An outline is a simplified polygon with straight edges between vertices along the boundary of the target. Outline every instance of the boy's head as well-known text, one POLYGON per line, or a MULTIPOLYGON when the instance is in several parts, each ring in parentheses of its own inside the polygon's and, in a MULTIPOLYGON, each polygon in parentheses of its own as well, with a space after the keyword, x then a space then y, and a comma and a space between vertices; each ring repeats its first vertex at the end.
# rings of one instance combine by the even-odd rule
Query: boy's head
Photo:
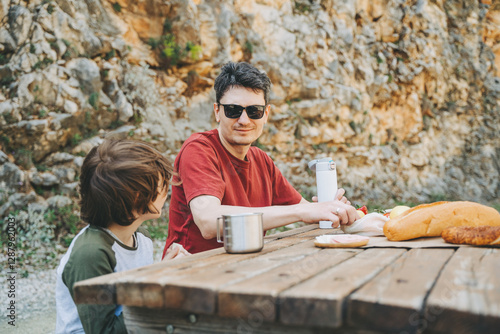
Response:
POLYGON ((87 155, 81 168, 80 185, 80 191, 81 219, 90 224, 102 227, 108 227, 112 222, 126 227, 131 224, 140 216, 147 214, 160 214, 155 202, 158 196, 165 196, 173 171, 172 165, 169 160, 147 144, 141 142, 129 140, 106 140, 100 145, 93 148, 87 155))

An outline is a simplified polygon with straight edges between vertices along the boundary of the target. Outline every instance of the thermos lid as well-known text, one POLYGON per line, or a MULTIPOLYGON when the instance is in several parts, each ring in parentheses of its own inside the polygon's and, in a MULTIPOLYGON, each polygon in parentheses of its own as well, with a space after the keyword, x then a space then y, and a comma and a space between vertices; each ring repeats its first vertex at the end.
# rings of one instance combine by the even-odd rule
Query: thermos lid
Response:
POLYGON ((320 170, 324 171, 325 170, 335 170, 335 163, 332 158, 328 157, 327 158, 317 159, 313 160, 308 163, 308 167, 313 171, 320 170), (319 167, 317 170, 317 166, 319 167))

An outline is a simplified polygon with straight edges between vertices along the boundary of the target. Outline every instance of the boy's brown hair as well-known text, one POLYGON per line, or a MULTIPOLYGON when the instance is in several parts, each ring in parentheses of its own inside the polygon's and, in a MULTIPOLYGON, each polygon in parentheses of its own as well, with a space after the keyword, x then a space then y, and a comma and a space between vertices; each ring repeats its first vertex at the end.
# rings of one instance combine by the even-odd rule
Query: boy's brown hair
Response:
POLYGON ((91 149, 84 161, 81 169, 80 184, 80 195, 81 219, 91 225, 102 227, 108 227, 112 222, 123 226, 132 224, 138 218, 133 214, 158 213, 152 204, 156 199, 159 193, 159 189, 167 188, 173 173, 172 163, 156 150, 145 143, 131 140, 117 140, 107 139, 101 144, 91 149))

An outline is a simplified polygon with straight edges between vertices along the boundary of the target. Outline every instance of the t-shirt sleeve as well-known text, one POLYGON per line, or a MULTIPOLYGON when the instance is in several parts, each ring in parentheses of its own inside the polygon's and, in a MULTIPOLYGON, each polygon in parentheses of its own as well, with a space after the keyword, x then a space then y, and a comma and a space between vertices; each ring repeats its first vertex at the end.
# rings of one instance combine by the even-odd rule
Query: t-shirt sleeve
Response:
MULTIPOLYGON (((64 283, 68 288, 74 300, 73 287, 75 283, 83 280, 112 273, 116 262, 112 253, 104 247, 99 245, 92 245, 82 250, 75 252, 75 248, 62 273, 62 278, 64 283)), ((107 305, 77 304, 77 309, 81 322, 86 333, 127 333, 122 314, 116 315, 117 305, 107 305)))
POLYGON ((270 157, 269 157, 264 152, 266 163, 269 169, 273 184, 273 201, 272 205, 288 205, 297 204, 302 200, 302 196, 289 182, 282 174, 280 170, 276 166, 270 157))
POLYGON ((182 155, 179 160, 178 172, 184 191, 187 204, 194 198, 201 195, 209 195, 214 196, 222 200, 225 192, 225 184, 219 164, 217 154, 213 148, 208 144, 202 141, 196 141, 188 144, 183 150, 182 155))

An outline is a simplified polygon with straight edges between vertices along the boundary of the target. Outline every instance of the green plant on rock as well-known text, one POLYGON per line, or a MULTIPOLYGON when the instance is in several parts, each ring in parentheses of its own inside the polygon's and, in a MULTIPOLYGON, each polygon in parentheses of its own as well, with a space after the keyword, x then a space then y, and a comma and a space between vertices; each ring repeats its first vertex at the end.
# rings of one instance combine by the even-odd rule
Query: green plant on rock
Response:
POLYGON ((52 4, 49 4, 47 8, 47 10, 48 14, 52 14, 55 8, 52 4))
POLYGON ((116 120, 112 122, 111 123, 109 126, 110 129, 115 129, 125 124, 123 123, 125 122, 123 122, 119 120, 116 120))
POLYGON ((0 65, 3 65, 9 62, 9 58, 6 54, 0 53, 0 65))
POLYGON ((91 112, 90 111, 86 111, 85 113, 85 117, 84 124, 87 125, 90 123, 92 116, 91 112))
MULTIPOLYGON (((58 213, 55 209, 50 211, 37 203, 31 203, 21 209, 9 212, 7 216, 13 219, 4 219, 0 220, 1 231, 5 231, 6 225, 13 220, 15 221, 16 239, 16 263, 19 268, 29 269, 33 266, 45 265, 49 262, 54 260, 54 248, 52 243, 55 239, 55 231, 57 227, 58 219, 58 213), (26 267, 29 263, 30 267, 26 267)), ((0 233, 0 244, 3 246, 8 242, 7 233, 0 233)), ((24 276, 28 275, 23 273, 24 276)))
POLYGON ((96 110, 98 110, 99 97, 99 93, 98 92, 94 92, 90 94, 89 99, 88 101, 91 106, 96 110))
POLYGON ((162 41, 161 45, 162 49, 162 55, 166 60, 167 64, 170 66, 176 66, 179 61, 182 57, 182 50, 179 44, 176 43, 174 35, 170 34, 162 36, 162 41))
POLYGON ((150 38, 147 43, 151 46, 151 48, 159 53, 167 68, 169 67, 176 66, 183 58, 188 57, 192 60, 196 60, 199 59, 202 53, 202 49, 200 45, 188 41, 184 47, 177 43, 175 36, 172 32, 172 22, 168 19, 164 20, 163 35, 158 38, 150 38))
POLYGON ((119 13, 121 12, 122 8, 120 4, 118 3, 113 3, 112 6, 115 11, 119 13))
POLYGON ((166 33, 171 33, 172 31, 172 23, 170 19, 168 18, 166 18, 163 25, 163 31, 164 35, 166 33))
POLYGON ((14 159, 15 157, 16 164, 21 166, 26 170, 27 170, 34 166, 33 159, 33 153, 30 149, 21 148, 14 152, 14 159))
MULTIPOLYGON (((1 78, 0 79, 0 87, 5 87, 9 85, 16 80, 15 79, 15 78, 11 76, 6 76, 1 78)), ((0 63, 1 65, 1 61, 0 63)))
POLYGON ((62 39, 62 41, 65 45, 66 46, 66 50, 62 57, 65 60, 67 60, 75 57, 78 56, 78 52, 74 46, 68 40, 64 39, 62 39))
POLYGON ((75 213, 77 209, 77 205, 71 204, 66 206, 65 206, 58 209, 58 213, 62 221, 62 225, 66 228, 68 232, 72 234, 76 234, 77 230, 77 225, 79 221, 79 216, 75 213))
POLYGON ((60 49, 60 48, 56 41, 50 41, 49 44, 51 48, 52 49, 58 53, 59 55, 60 49))
POLYGON ((296 12, 304 14, 309 12, 311 9, 310 5, 306 3, 304 2, 306 1, 295 1, 294 7, 296 12))
POLYGON ((105 57, 103 58, 106 60, 108 60, 115 57, 116 56, 116 52, 113 48, 110 52, 106 53, 105 57))
POLYGON ((76 133, 71 139, 71 146, 77 146, 82 140, 83 139, 80 133, 76 133))
POLYGON ((187 42, 186 46, 186 50, 190 56, 191 60, 195 60, 199 59, 202 53, 202 49, 200 45, 195 44, 191 42, 187 42))
POLYGON ((48 58, 44 58, 44 59, 39 61, 32 66, 32 70, 41 69, 45 68, 46 67, 54 62, 52 59, 48 58))
POLYGON ((242 48, 244 60, 247 61, 248 61, 252 58, 253 52, 253 45, 250 41, 246 40, 242 48))
POLYGON ((136 125, 138 125, 142 123, 143 122, 143 118, 142 117, 138 112, 134 112, 133 117, 135 126, 136 125))
POLYGON ((45 172, 49 170, 49 168, 44 164, 35 164, 35 166, 37 170, 37 171, 41 172, 45 172))
POLYGON ((147 44, 151 46, 152 49, 157 49, 160 44, 160 39, 150 38, 149 38, 147 42, 147 44))
POLYGON ((1 135, 0 138, 0 142, 1 142, 6 145, 8 145, 10 143, 10 139, 9 137, 5 135, 1 135))

